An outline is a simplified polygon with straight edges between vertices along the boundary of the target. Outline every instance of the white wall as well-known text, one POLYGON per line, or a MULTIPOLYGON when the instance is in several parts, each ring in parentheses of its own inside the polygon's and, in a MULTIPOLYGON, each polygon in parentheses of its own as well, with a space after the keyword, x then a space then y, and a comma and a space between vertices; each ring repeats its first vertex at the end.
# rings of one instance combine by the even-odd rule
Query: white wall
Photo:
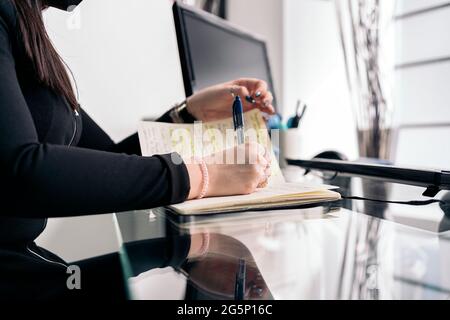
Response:
POLYGON ((337 150, 354 159, 357 155, 356 130, 348 93, 347 80, 345 74, 344 61, 340 44, 336 14, 333 1, 303 0, 284 0, 285 5, 284 10, 284 82, 285 116, 293 115, 297 99, 302 99, 310 106, 300 129, 303 130, 302 149, 303 157, 308 158, 324 150, 337 150))
MULTIPOLYGON (((184 92, 171 10, 172 0, 96 0, 83 2, 79 7, 80 11, 72 14, 56 10, 48 10, 45 15, 50 36, 75 75, 80 90, 82 106, 115 140, 119 140, 134 132, 138 121, 144 117, 156 117, 161 114, 173 104, 184 97, 184 92)), ((111 215, 94 217, 50 220, 47 230, 37 242, 71 261, 95 255, 111 252, 117 249, 111 215)))
POLYGON ((184 97, 184 92, 171 10, 172 0, 96 0, 94 1, 85 1, 79 6, 81 21, 79 29, 76 22, 68 20, 68 14, 57 10, 47 11, 48 30, 57 47, 61 52, 65 60, 73 70, 79 85, 82 105, 117 141, 134 132, 137 123, 143 116, 156 117, 162 114, 173 104, 184 97), (68 23, 72 25, 73 31, 66 27, 68 23))
POLYGON ((261 36, 267 40, 269 53, 269 57, 271 65, 275 87, 275 92, 280 108, 283 107, 283 46, 283 0, 228 0, 228 18, 230 22, 261 36))

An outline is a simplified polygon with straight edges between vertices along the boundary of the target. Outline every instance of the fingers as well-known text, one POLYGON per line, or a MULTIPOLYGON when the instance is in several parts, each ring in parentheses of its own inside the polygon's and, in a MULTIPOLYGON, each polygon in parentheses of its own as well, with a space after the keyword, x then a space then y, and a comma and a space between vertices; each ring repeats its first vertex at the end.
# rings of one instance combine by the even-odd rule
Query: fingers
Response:
POLYGON ((272 164, 272 153, 268 150, 266 148, 266 152, 264 156, 267 161, 268 165, 271 166, 272 164))
POLYGON ((261 161, 265 164, 269 163, 266 157, 267 152, 265 147, 262 145, 256 142, 251 141, 245 144, 246 153, 248 161, 247 163, 250 164, 257 164, 261 161))
POLYGON ((270 177, 272 173, 271 167, 270 166, 266 167, 266 168, 264 172, 266 179, 270 178, 270 177))
POLYGON ((237 152, 241 152, 245 151, 246 155, 246 159, 245 163, 238 163, 240 167, 239 179, 242 179, 244 189, 242 190, 243 194, 250 194, 254 192, 259 188, 265 188, 268 184, 268 180, 271 174, 271 165, 269 153, 264 146, 257 143, 250 143, 237 147, 237 152))
POLYGON ((235 81, 233 82, 237 85, 246 87, 250 92, 249 92, 253 97, 257 97, 258 95, 262 94, 267 91, 268 91, 268 84, 264 81, 259 79, 251 78, 243 78, 235 81))
MULTIPOLYGON (((244 147, 246 152, 247 157, 246 162, 247 170, 249 170, 250 176, 251 185, 253 185, 253 188, 265 188, 268 184, 268 179, 270 178, 272 170, 271 169, 271 154, 267 148, 260 144, 252 142, 249 142, 243 146, 239 146, 238 149, 244 147)), ((242 148, 241 152, 244 150, 242 148)), ((253 189, 251 192, 255 191, 253 189)))
POLYGON ((236 96, 240 96, 242 100, 243 101, 247 101, 246 98, 250 96, 250 91, 246 88, 248 87, 237 85, 233 85, 232 87, 231 85, 230 91, 231 95, 236 96))
POLYGON ((256 108, 260 109, 262 112, 270 114, 275 114, 275 110, 272 104, 274 99, 273 94, 268 90, 268 85, 265 81, 257 79, 247 78, 243 78, 245 79, 240 79, 233 82, 236 86, 247 88, 245 93, 239 95, 244 98, 244 110, 247 111, 256 108))
POLYGON ((272 160, 271 153, 268 148, 261 144, 254 142, 248 142, 249 149, 254 148, 254 151, 262 158, 263 158, 264 163, 266 163, 269 165, 271 164, 272 160))
POLYGON ((271 169, 269 164, 268 166, 263 169, 261 174, 260 175, 259 183, 257 187, 258 188, 264 188, 268 186, 268 182, 271 175, 271 169))
POLYGON ((271 158, 269 153, 268 150, 261 145, 258 144, 258 159, 257 164, 258 176, 258 181, 257 188, 263 188, 267 187, 268 183, 268 180, 271 175, 271 158))
POLYGON ((263 112, 271 115, 276 113, 275 112, 275 108, 273 106, 273 102, 274 98, 272 93, 268 91, 262 93, 259 97, 255 99, 255 104, 252 106, 259 109, 263 112))
POLYGON ((268 84, 264 81, 260 80, 255 83, 255 89, 251 92, 255 97, 256 98, 260 98, 263 94, 268 92, 268 84))
POLYGON ((270 114, 274 114, 275 112, 275 110, 273 106, 273 102, 274 98, 272 93, 268 91, 267 91, 261 95, 260 98, 257 99, 257 101, 261 110, 262 111, 270 114))
POLYGON ((266 157, 262 155, 258 155, 257 161, 256 164, 264 170, 268 167, 270 166, 270 164, 266 157))
POLYGON ((264 153, 263 157, 265 161, 260 164, 263 165, 263 176, 262 180, 258 186, 258 188, 263 188, 267 187, 268 183, 268 181, 272 173, 271 166, 272 159, 271 154, 267 148, 264 148, 264 153))

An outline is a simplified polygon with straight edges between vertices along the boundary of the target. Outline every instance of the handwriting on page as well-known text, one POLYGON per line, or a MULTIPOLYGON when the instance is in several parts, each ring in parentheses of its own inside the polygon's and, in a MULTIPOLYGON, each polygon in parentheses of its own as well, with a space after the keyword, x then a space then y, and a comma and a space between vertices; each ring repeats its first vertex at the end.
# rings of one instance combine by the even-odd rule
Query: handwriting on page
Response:
MULTIPOLYGON (((142 153, 145 156, 152 156, 156 154, 165 154, 173 152, 177 152, 185 159, 189 159, 193 157, 202 157, 217 153, 226 149, 234 147, 236 145, 232 119, 225 120, 207 123, 185 124, 172 124, 152 122, 141 122, 139 129, 139 135, 142 153)), ((271 180, 284 181, 275 156, 272 150, 270 138, 262 115, 259 110, 253 110, 245 114, 246 140, 256 142, 267 147, 272 155, 272 176, 271 180)))

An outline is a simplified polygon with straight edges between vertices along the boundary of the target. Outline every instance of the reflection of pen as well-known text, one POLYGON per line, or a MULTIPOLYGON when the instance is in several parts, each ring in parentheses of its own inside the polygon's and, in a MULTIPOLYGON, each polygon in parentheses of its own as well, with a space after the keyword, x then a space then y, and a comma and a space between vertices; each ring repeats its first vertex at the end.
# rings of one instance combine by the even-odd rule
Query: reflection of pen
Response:
POLYGON ((238 272, 236 276, 235 291, 235 300, 240 301, 241 301, 245 299, 245 294, 246 274, 246 263, 244 259, 239 259, 239 268, 238 272))
POLYGON ((236 131, 238 144, 243 144, 245 143, 244 130, 244 126, 243 109, 242 102, 239 96, 236 96, 233 105, 233 116, 234 130, 236 131))

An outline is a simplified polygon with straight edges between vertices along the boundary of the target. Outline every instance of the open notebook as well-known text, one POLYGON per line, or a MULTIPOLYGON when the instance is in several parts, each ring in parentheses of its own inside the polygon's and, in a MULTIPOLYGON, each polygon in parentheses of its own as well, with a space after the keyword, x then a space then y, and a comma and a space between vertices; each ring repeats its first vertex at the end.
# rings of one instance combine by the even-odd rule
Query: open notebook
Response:
MULTIPOLYGON (((260 189, 250 195, 208 198, 204 199, 187 201, 181 204, 170 206, 172 210, 181 215, 196 215, 244 211, 255 209, 288 207, 319 202, 339 200, 341 196, 328 186, 310 186, 302 184, 286 183, 273 151, 272 152, 272 175, 269 181, 268 187, 260 189)), ((201 124, 172 124, 152 122, 141 122, 139 129, 139 137, 143 156, 152 156, 156 154, 165 154, 177 151, 184 159, 212 154, 234 146, 236 140, 230 134, 233 130, 233 123, 231 118, 225 120, 201 124)), ((253 110, 245 113, 245 124, 246 134, 253 137, 259 143, 266 146, 271 150, 271 143, 262 114, 259 110, 253 110)))

